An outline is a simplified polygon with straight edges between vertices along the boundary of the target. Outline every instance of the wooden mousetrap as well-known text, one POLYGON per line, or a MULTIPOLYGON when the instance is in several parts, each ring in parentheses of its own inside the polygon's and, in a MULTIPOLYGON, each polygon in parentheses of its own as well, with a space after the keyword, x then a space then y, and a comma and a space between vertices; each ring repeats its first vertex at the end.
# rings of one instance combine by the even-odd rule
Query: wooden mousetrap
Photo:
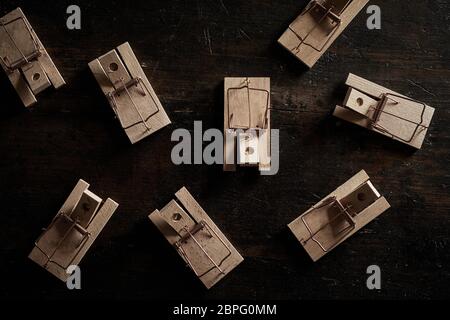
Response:
POLYGON ((33 249, 28 257, 61 280, 66 281, 69 275, 66 271, 69 266, 74 265, 78 265, 119 205, 109 198, 102 204, 102 199, 97 196, 88 190, 89 184, 82 180, 79 181, 50 225, 46 228, 36 242, 33 249))
POLYGON ((363 169, 356 175, 307 211, 298 218, 288 225, 289 228, 313 260, 314 261, 318 260, 348 238, 357 232, 367 224, 387 210, 390 206, 386 199, 381 196, 370 181, 368 176, 363 169))
POLYGON ((336 106, 333 115, 337 117, 368 129, 377 132, 418 149, 422 147, 425 138, 433 116, 435 109, 422 102, 412 99, 364 79, 353 74, 349 74, 346 83, 349 87, 347 94, 342 106, 336 106))
POLYGON ((271 169, 271 145, 270 136, 271 132, 270 117, 270 78, 255 78, 243 77, 241 78, 225 78, 224 83, 224 163, 223 167, 225 171, 235 171, 237 166, 254 166, 258 167, 260 171, 266 171, 271 169))
POLYGON ((20 8, 18 8, 0 18, 0 63, 23 103, 26 107, 30 107, 37 102, 36 95, 48 88, 52 86, 56 89, 64 85, 65 82, 43 45, 20 8))
POLYGON ((139 141, 171 123, 161 103, 146 76, 128 42, 121 45, 115 49, 89 63, 90 68, 128 137, 133 144, 139 141))
POLYGON ((314 65, 356 16, 362 10, 369 0, 313 0, 281 36, 278 42, 311 69, 314 65))
POLYGON ((149 215, 150 219, 166 238, 169 243, 174 247, 183 259, 205 286, 209 289, 224 277, 243 261, 243 257, 239 253, 215 224, 188 191, 184 186, 175 194, 178 201, 173 200, 160 211, 156 210, 149 215))

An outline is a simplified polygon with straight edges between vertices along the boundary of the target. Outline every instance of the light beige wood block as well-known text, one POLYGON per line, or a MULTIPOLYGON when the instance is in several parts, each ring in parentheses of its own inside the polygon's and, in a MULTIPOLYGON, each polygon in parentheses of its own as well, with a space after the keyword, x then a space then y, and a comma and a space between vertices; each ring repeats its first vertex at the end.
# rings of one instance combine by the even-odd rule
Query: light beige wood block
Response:
POLYGON ((278 41, 280 44, 311 69, 314 65, 333 43, 368 2, 368 0, 313 0, 289 27, 283 34, 278 41))
POLYGON ((270 170, 271 165, 270 118, 270 78, 240 77, 227 77, 224 82, 224 171, 235 171, 237 166, 257 166, 260 171, 270 170))
POLYGON ((49 226, 44 231, 35 243, 35 245, 28 257, 61 280, 66 281, 68 277, 67 268, 71 265, 78 265, 113 214, 119 205, 109 198, 101 205, 103 200, 88 190, 89 184, 82 180, 79 181, 49 226))
POLYGON ((235 248, 187 190, 184 187, 176 193, 176 200, 172 200, 161 210, 156 210, 149 215, 149 218, 166 238, 169 243, 177 249, 177 251, 186 263, 208 289, 213 286, 242 262, 243 258, 235 248))
POLYGON ((0 19, 0 63, 25 106, 29 107, 37 102, 35 95, 52 86, 57 89, 65 84, 64 80, 48 54, 45 48, 28 21, 21 9, 17 8, 0 19))
POLYGON ((161 129, 171 123, 169 118, 154 90, 147 78, 133 51, 128 43, 124 43, 115 49, 96 59, 88 64, 97 81, 101 89, 107 98, 117 117, 129 139, 133 144, 161 129))
POLYGON ((425 138, 433 117, 435 109, 419 101, 414 100, 350 73, 346 82, 349 87, 347 94, 342 106, 336 106, 333 115, 339 118, 379 133, 418 149, 422 147, 425 138))
POLYGON ((288 225, 289 228, 312 259, 316 261, 335 248, 389 208, 390 206, 386 199, 380 195, 371 182, 366 172, 362 170, 348 181, 327 196, 318 203, 288 225))

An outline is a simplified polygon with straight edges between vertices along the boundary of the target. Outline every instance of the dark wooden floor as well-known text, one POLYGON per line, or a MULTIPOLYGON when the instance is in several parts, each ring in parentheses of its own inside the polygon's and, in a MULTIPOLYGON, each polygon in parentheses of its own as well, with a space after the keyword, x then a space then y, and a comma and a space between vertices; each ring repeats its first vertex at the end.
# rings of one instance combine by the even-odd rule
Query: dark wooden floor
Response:
POLYGON ((65 10, 71 1, 23 1, 1 0, 0 16, 20 5, 69 84, 58 91, 49 90, 39 96, 37 105, 28 111, 23 107, 4 74, 0 75, 0 227, 0 298, 175 298, 208 299, 231 298, 269 299, 364 298, 450 298, 450 268, 450 103, 449 4, 447 0, 375 1, 382 7, 382 30, 370 32, 365 26, 367 15, 363 11, 310 72, 276 44, 276 40, 303 8, 308 1, 288 0, 106 1, 77 0, 82 9, 82 31, 68 31, 65 10), (222 128, 223 110, 223 80, 225 76, 271 76, 272 104, 272 127, 280 129, 280 170, 278 175, 264 177, 242 170, 235 173, 223 173, 221 166, 176 166, 171 163, 171 132, 177 128, 193 129, 193 120, 202 120, 204 128, 222 128), (110 197, 120 203, 120 207, 82 262, 83 290, 76 292, 67 290, 65 285, 30 261, 27 256, 42 228, 47 226, 80 177, 91 183, 91 191, 104 198, 110 197), (148 219, 149 212, 164 206, 181 186, 186 186, 244 256, 245 260, 237 269, 210 291, 206 291, 148 219), (312 263, 285 225, 360 170, 365 168, 376 186, 392 204, 391 209, 317 263, 312 263), (131 146, 87 66, 88 62, 125 41, 129 41, 174 124, 135 145, 131 146), (399 143, 332 118, 331 111, 345 96, 344 82, 349 71, 436 107, 436 113, 423 149, 416 152, 399 143), (372 263, 382 268, 382 291, 367 291, 365 270, 372 263))

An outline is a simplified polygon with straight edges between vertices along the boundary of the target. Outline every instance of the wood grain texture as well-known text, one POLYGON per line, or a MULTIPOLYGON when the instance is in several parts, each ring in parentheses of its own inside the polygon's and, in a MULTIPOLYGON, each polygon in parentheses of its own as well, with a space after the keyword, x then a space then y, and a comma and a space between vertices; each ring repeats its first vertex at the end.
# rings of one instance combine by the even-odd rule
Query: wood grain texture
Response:
POLYGON ((356 16, 365 6, 370 0, 355 0, 351 1, 345 0, 335 2, 329 1, 311 1, 306 9, 290 24, 288 29, 283 33, 278 42, 307 66, 311 69, 315 64, 352 21, 356 16), (326 3, 334 3, 333 7, 326 3))
POLYGON ((152 134, 167 125, 171 123, 161 103, 141 67, 128 42, 127 42, 92 61, 88 64, 102 91, 106 96, 110 105, 113 109, 122 127, 133 144, 152 134), (138 82, 131 83, 133 80, 138 82))
POLYGON ((418 149, 422 147, 424 141, 435 111, 435 109, 422 102, 407 97, 394 91, 352 74, 349 74, 346 83, 349 87, 346 97, 342 105, 346 107, 337 106, 333 115, 343 120, 348 121, 365 128, 379 133, 418 149), (378 101, 374 101, 371 97, 378 98, 378 101), (376 112, 377 109, 381 111, 377 116, 376 112), (372 119, 376 119, 375 123, 372 119))
POLYGON ((156 1, 135 1, 132 6, 122 6, 121 2, 80 0, 76 2, 82 9, 82 31, 70 31, 65 28, 66 9, 70 1, 23 1, 1 0, 0 16, 20 5, 69 85, 60 90, 40 93, 38 108, 25 109, 5 75, 0 75, 0 199, 2 204, 0 246, 2 283, 0 296, 12 298, 65 298, 218 299, 222 298, 249 299, 413 298, 424 299, 449 297, 450 261, 450 108, 449 35, 447 13, 450 9, 449 1, 376 1, 382 7, 382 30, 369 32, 364 26, 367 15, 362 11, 310 71, 277 43, 278 37, 299 14, 309 1, 288 0, 156 1), (170 160, 172 130, 178 128, 193 129, 193 120, 203 120, 203 129, 223 127, 223 77, 240 75, 271 77, 272 127, 280 129, 280 170, 276 176, 261 176, 256 172, 241 170, 235 173, 223 172, 222 166, 174 166, 170 160), (89 181, 94 192, 115 199, 120 205, 82 262, 83 290, 71 293, 56 278, 37 267, 26 257, 41 228, 51 220, 79 178, 89 181), (167 204, 184 184, 246 260, 208 292, 188 268, 180 268, 178 255, 147 219, 148 213, 167 204), (392 209, 314 264, 285 226, 295 218, 360 169, 365 169, 376 187, 389 201, 392 209), (132 147, 86 64, 125 41, 129 42, 173 123, 132 147), (331 114, 335 106, 344 100, 346 93, 345 79, 350 72, 433 106, 436 112, 423 147, 418 151, 380 135, 336 119, 331 114), (378 263, 383 273, 381 292, 366 289, 366 267, 378 263))
POLYGON ((46 50, 37 34, 20 7, 18 7, 2 17, 2 23, 6 23, 2 28, 1 38, 3 59, 10 59, 12 64, 18 61, 24 56, 30 59, 30 64, 19 68, 23 76, 22 80, 17 70, 9 74, 6 66, 2 66, 25 106, 29 107, 37 102, 35 95, 53 85, 56 90, 65 84, 65 82, 46 50), (37 58, 32 54, 39 49, 39 55, 37 58))
POLYGON ((271 168, 270 113, 271 106, 270 99, 270 78, 264 77, 228 77, 224 79, 224 131, 226 135, 224 138, 224 171, 235 171, 237 166, 258 166, 260 171, 267 170, 271 168), (253 152, 249 152, 250 148, 253 152))
POLYGON ((34 247, 28 257, 61 280, 66 281, 68 277, 66 270, 66 266, 75 265, 79 265, 84 256, 114 213, 118 206, 116 202, 109 198, 99 207, 103 200, 88 190, 89 184, 83 180, 80 179, 68 197, 48 228, 44 229, 42 234, 35 243, 34 247), (86 204, 86 196, 91 198, 93 207, 89 209, 85 208, 83 213, 80 213, 78 206, 86 204), (79 226, 73 227, 73 218, 78 215, 79 226), (67 218, 69 212, 71 219, 67 218), (85 215, 85 217, 80 217, 81 214, 85 215))
MULTIPOLYGON (((331 251, 361 229, 367 224, 387 210, 390 206, 386 199, 380 196, 376 189, 371 190, 373 193, 371 199, 366 199, 365 206, 363 201, 351 198, 354 193, 361 192, 359 188, 370 180, 365 171, 361 171, 316 204, 288 225, 290 230, 315 262, 331 251), (349 219, 336 218, 341 212, 333 212, 329 206, 324 206, 324 204, 329 203, 332 197, 341 202, 343 207, 352 215, 351 221, 345 221, 349 219), (358 203, 360 203, 360 207, 358 211, 358 203), (348 207, 345 202, 349 203, 348 207)), ((365 191, 366 198, 370 198, 370 193, 365 191)))
POLYGON ((171 245, 175 247, 182 258, 208 289, 214 286, 243 261, 243 258, 232 244, 193 197, 184 186, 175 195, 179 202, 173 200, 160 211, 155 209, 148 217, 164 236, 171 245), (188 211, 186 212, 182 207, 182 206, 188 211), (177 247, 177 243, 182 246, 177 247), (176 219, 173 218, 178 215, 176 219))

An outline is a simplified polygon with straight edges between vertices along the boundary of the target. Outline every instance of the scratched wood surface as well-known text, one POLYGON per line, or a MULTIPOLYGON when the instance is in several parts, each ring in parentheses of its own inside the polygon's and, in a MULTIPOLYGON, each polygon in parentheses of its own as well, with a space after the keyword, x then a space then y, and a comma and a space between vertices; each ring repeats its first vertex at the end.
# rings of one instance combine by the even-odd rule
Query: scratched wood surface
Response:
POLYGON ((3 73, 0 77, 0 227, 0 298, 182 298, 199 299, 240 298, 261 299, 369 298, 448 298, 450 274, 450 108, 449 4, 447 0, 377 1, 382 9, 382 30, 370 31, 365 27, 366 15, 363 11, 310 72, 277 43, 277 39, 305 6, 308 1, 288 0, 259 0, 135 1, 130 5, 115 1, 76 1, 82 10, 82 31, 68 31, 65 10, 71 1, 23 1, 1 0, 0 16, 20 5, 68 83, 63 89, 43 91, 34 109, 25 109, 3 73), (222 172, 222 166, 174 166, 171 161, 171 132, 177 128, 193 129, 193 120, 202 120, 204 128, 223 128, 223 78, 228 76, 271 77, 272 105, 272 127, 280 129, 280 170, 276 176, 263 177, 252 171, 222 172), (71 292, 58 280, 28 260, 27 256, 42 228, 47 226, 80 177, 90 182, 92 191, 103 198, 111 197, 121 205, 82 262, 82 291, 71 292), (147 218, 150 212, 165 205, 181 186, 185 185, 245 258, 242 264, 209 292, 182 263, 176 253, 147 218), (313 263, 285 226, 320 199, 361 170, 365 169, 378 189, 392 205, 391 209, 317 263, 313 263), (128 40, 173 123, 135 146, 130 144, 88 68, 88 62, 128 40), (345 80, 349 71, 435 107, 436 113, 422 150, 417 151, 382 136, 340 121, 331 117, 332 109, 345 98, 345 80), (373 292, 366 289, 366 267, 378 264, 382 271, 382 291, 373 292))

